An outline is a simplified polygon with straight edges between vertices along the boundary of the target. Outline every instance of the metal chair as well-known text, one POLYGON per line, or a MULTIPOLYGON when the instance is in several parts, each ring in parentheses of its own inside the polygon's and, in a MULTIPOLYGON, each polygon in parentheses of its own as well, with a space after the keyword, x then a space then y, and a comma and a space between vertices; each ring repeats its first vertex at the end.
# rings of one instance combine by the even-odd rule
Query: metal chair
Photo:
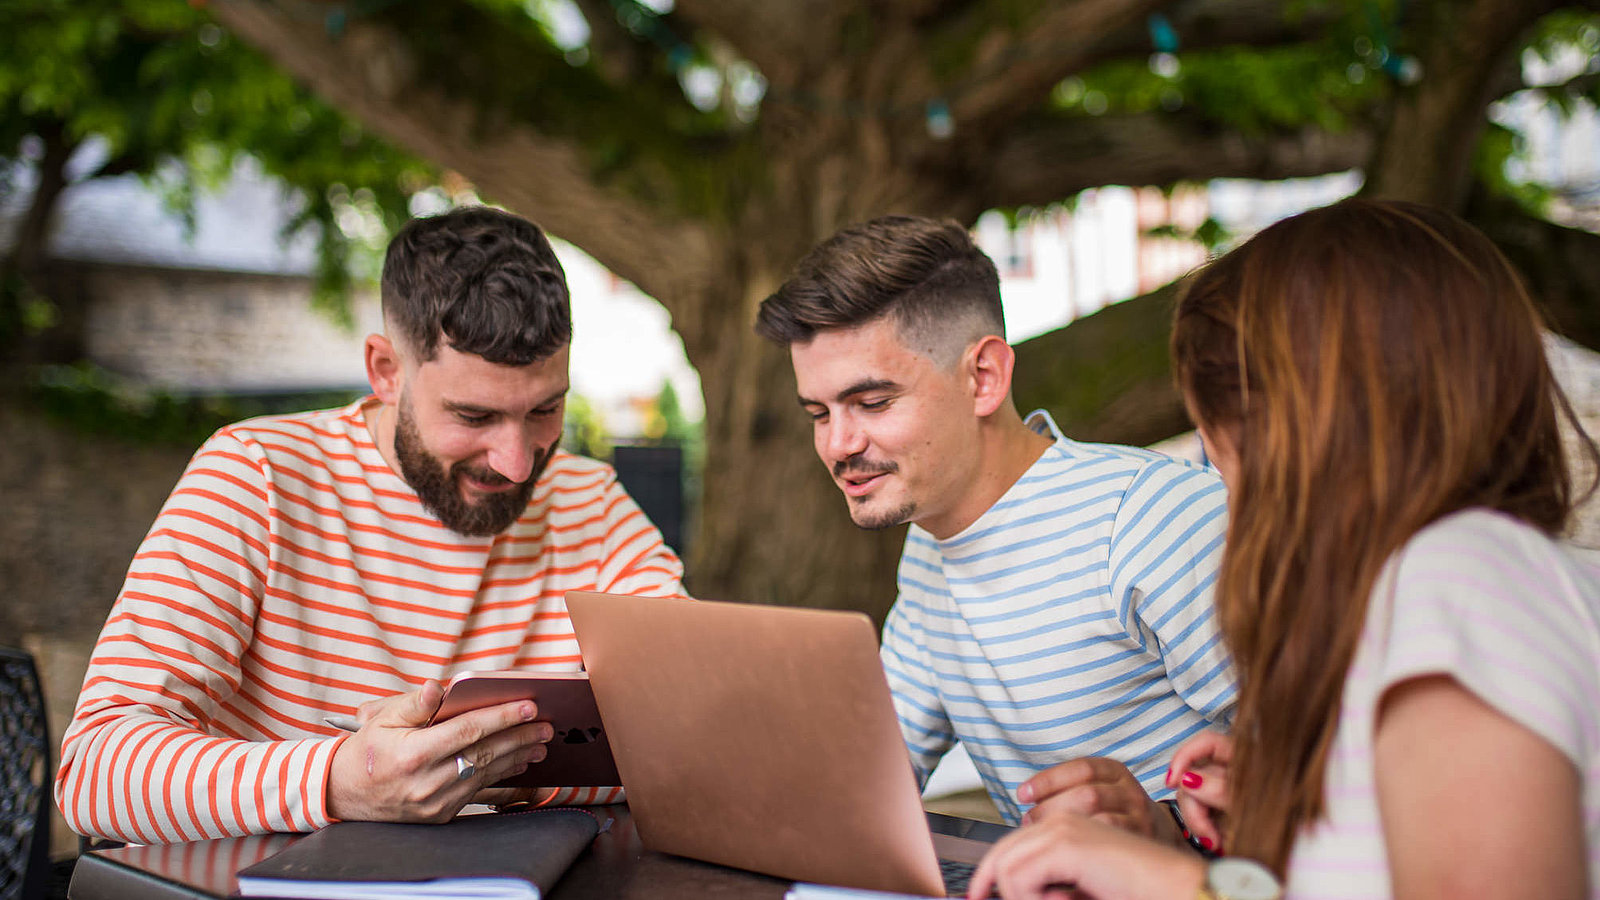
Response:
POLYGON ((0 646, 0 900, 37 900, 46 896, 50 883, 49 839, 51 799, 50 785, 54 774, 41 684, 31 655, 24 651, 0 646))

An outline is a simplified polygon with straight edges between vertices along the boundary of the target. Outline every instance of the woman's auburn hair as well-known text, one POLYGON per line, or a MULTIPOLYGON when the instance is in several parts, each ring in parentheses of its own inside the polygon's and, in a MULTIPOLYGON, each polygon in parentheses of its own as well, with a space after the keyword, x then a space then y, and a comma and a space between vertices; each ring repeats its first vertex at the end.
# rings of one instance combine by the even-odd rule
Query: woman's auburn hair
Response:
POLYGON ((1324 776, 1345 680, 1363 630, 1369 597, 1386 562, 1420 529, 1453 512, 1476 506, 1498 510, 1554 535, 1565 528, 1573 502, 1557 412, 1576 422, 1548 367, 1535 305, 1509 262, 1484 235, 1451 214, 1417 204, 1351 199, 1279 222, 1190 277, 1177 302, 1171 346, 1175 377, 1197 423, 1211 435, 1224 435, 1237 451, 1238 475, 1229 498, 1229 526, 1215 597, 1222 629, 1240 675, 1227 845, 1231 852, 1258 858, 1282 874, 1299 831, 1322 816, 1324 776))

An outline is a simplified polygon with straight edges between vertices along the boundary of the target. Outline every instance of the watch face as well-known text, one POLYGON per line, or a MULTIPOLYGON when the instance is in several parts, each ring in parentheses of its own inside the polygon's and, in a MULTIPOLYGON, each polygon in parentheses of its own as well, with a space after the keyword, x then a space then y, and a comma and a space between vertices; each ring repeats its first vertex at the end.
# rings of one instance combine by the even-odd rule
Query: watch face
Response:
POLYGON ((1210 862, 1207 871, 1207 887, 1226 900, 1280 900, 1283 888, 1271 871, 1258 862, 1241 858, 1225 857, 1210 862))

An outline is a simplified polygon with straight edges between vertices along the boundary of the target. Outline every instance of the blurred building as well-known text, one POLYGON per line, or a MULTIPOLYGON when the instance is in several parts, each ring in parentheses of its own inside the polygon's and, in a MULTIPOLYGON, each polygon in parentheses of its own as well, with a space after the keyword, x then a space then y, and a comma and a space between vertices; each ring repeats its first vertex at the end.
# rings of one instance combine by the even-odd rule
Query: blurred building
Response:
MULTIPOLYGON (((196 227, 191 234, 154 189, 135 176, 94 180, 72 186, 60 197, 48 250, 53 282, 74 293, 84 309, 84 350, 96 364, 136 382, 176 394, 288 394, 315 391, 359 391, 365 383, 359 339, 379 322, 375 297, 361 296, 353 303, 353 325, 342 328, 311 306, 313 247, 305 238, 284 243, 280 234, 290 215, 281 189, 246 167, 227 185, 197 198, 196 227)), ((26 184, 0 210, 0 246, 8 246, 28 190, 26 184)))
POLYGON ((1014 221, 997 212, 985 213, 974 226, 975 241, 994 259, 1000 273, 1008 339, 1014 343, 1060 327, 1118 301, 1141 295, 1168 283, 1206 261, 1210 250, 1193 236, 1209 228, 1222 237, 1243 237, 1282 217, 1346 197, 1361 186, 1359 172, 1270 183, 1223 180, 1171 188, 1107 186, 1084 191, 1070 202, 1023 214, 1014 221))
MULTIPOLYGON (((352 297, 346 323, 314 307, 312 285, 316 249, 305 235, 285 243, 280 237, 295 208, 281 188, 246 162, 221 189, 198 196, 192 233, 166 206, 159 192, 135 176, 91 180, 69 188, 60 199, 48 251, 51 263, 85 304, 85 350, 90 361, 139 385, 178 395, 277 395, 368 390, 361 345, 367 334, 383 329, 376 292, 361 290, 352 297)), ((644 410, 670 381, 690 419, 702 418, 699 378, 688 364, 665 309, 570 245, 554 240, 574 298, 573 388, 596 408, 613 435, 641 436, 644 410)), ((23 171, 17 192, 0 200, 0 247, 9 246, 31 187, 23 171)))

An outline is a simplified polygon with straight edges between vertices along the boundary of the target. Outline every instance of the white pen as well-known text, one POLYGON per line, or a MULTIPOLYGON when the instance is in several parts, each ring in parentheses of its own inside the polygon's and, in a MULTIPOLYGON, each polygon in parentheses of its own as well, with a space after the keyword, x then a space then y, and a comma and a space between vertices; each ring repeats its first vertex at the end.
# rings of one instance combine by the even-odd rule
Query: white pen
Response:
POLYGON ((360 722, 356 719, 352 717, 340 715, 330 715, 324 717, 324 721, 331 726, 347 732, 355 732, 359 730, 360 726, 360 722))

